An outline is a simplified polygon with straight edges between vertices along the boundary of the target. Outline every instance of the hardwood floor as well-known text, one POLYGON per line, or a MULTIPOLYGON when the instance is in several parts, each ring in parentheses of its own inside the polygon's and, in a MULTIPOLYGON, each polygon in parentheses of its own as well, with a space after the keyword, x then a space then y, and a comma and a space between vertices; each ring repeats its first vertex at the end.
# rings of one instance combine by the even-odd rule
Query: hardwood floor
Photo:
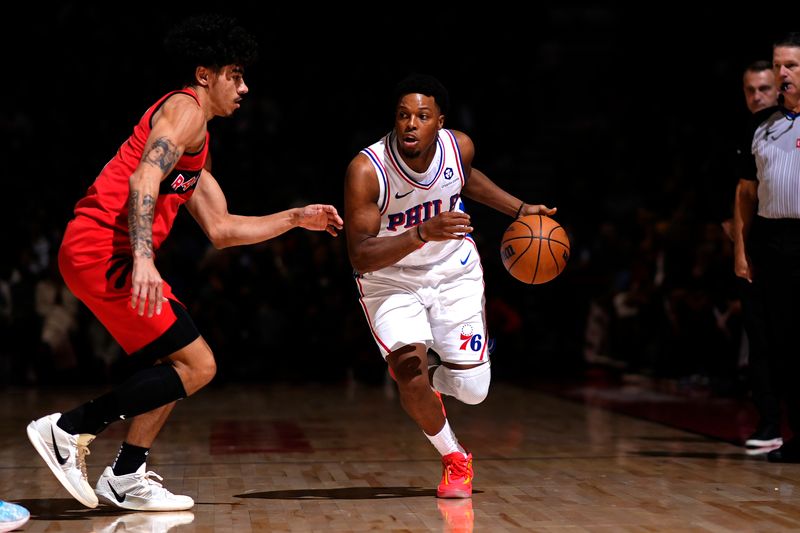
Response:
MULTIPOLYGON (((475 456, 475 492, 472 500, 438 500, 434 492, 442 471, 437 452, 402 410, 390 387, 242 384, 211 387, 178 404, 151 453, 147 468, 160 474, 169 490, 195 498, 193 510, 179 513, 137 513, 104 506, 88 510, 66 493, 28 442, 24 428, 31 419, 70 408, 102 391, 13 389, 0 392, 0 498, 26 506, 33 516, 22 530, 31 532, 302 531, 520 531, 607 532, 698 531, 800 531, 800 465, 771 464, 731 443, 499 382, 482 405, 470 406, 446 399, 451 426, 475 456)), ((91 484, 114 457, 125 430, 124 422, 113 425, 93 442, 87 462, 91 484)))

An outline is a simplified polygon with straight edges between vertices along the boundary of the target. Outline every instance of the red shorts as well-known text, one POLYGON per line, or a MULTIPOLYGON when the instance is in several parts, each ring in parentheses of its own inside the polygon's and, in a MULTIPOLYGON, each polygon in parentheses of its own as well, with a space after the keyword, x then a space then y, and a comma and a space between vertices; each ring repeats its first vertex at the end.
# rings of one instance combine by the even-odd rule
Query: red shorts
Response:
MULTIPOLYGON (((137 309, 131 308, 131 273, 133 264, 129 243, 113 243, 116 234, 112 230, 98 226, 93 220, 83 217, 78 217, 68 224, 59 252, 58 258, 60 271, 68 288, 86 305, 128 354, 132 354, 146 347, 157 340, 175 324, 178 318, 172 305, 164 303, 161 314, 150 317, 137 315, 137 309)), ((170 285, 164 280, 163 287, 163 296, 182 305, 173 294, 170 285)), ((160 356, 170 355, 165 353, 160 356)))

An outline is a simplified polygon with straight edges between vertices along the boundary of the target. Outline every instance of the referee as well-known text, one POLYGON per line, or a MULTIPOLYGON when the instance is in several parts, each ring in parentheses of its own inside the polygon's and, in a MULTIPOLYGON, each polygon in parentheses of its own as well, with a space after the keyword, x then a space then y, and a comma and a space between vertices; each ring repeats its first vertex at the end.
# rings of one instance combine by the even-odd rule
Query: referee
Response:
POLYGON ((766 109, 754 115, 753 134, 751 138, 751 151, 741 175, 747 181, 737 189, 737 199, 734 217, 734 245, 736 274, 745 279, 759 281, 753 286, 762 293, 765 310, 767 353, 773 358, 786 406, 789 427, 795 437, 767 454, 771 462, 800 462, 800 387, 795 383, 800 374, 800 347, 798 336, 800 328, 800 121, 796 120, 800 114, 800 33, 790 33, 773 43, 773 68, 782 99, 782 105, 766 109))

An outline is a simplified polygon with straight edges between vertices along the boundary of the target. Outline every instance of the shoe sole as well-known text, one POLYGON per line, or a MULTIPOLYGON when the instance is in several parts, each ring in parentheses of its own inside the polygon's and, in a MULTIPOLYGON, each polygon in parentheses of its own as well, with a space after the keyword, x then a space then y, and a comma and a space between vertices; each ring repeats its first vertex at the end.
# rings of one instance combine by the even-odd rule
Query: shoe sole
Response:
POLYGON ((95 488, 94 492, 97 497, 102 503, 131 511, 155 511, 159 512, 166 511, 186 511, 194 507, 194 500, 190 499, 190 503, 182 505, 153 505, 153 501, 140 498, 128 498, 126 495, 123 501, 119 501, 114 495, 101 489, 95 488))
POLYGON ((0 531, 13 531, 22 527, 22 525, 26 523, 30 518, 30 516, 26 516, 25 518, 21 518, 14 522, 0 522, 0 531))
POLYGON ((443 492, 437 491, 437 498, 444 499, 462 499, 471 498, 472 494, 471 491, 455 491, 443 492))
POLYGON ((74 498, 87 507, 92 508, 96 508, 98 504, 97 500, 88 500, 75 489, 68 480, 62 469, 52 459, 46 444, 37 430, 33 426, 33 421, 27 426, 27 434, 31 443, 50 469, 60 483, 74 498))
POLYGON ((774 438, 776 439, 761 440, 755 439, 751 439, 745 442, 745 446, 749 448, 760 448, 774 446, 780 446, 784 443, 782 438, 774 438))
POLYGON ((127 510, 148 511, 166 512, 171 511, 184 511, 190 509, 194 506, 194 502, 187 506, 153 506, 133 504, 126 501, 121 503, 112 496, 106 494, 101 491, 95 490, 95 494, 97 495, 99 500, 108 505, 127 510))
POLYGON ((23 525, 28 522, 30 516, 23 518, 13 522, 4 522, 0 523, 0 532, 9 532, 18 529, 23 525))

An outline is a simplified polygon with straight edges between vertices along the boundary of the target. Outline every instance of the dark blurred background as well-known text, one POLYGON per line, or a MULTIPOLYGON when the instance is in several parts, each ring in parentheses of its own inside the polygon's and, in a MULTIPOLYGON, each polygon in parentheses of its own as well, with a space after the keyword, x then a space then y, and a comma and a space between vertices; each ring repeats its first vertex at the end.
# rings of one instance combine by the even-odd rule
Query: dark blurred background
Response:
MULTIPOLYGON (((627 372, 706 384, 723 392, 738 390, 746 360, 732 270, 731 246, 719 223, 729 215, 736 179, 732 161, 734 139, 748 117, 741 88, 742 69, 755 58, 771 59, 771 41, 780 33, 745 13, 720 13, 712 8, 674 9, 551 5, 527 6, 523 13, 495 6, 461 14, 412 3, 381 6, 385 13, 299 6, 216 6, 235 16, 259 38, 261 60, 245 73, 250 93, 235 116, 210 122, 215 173, 235 214, 264 214, 311 202, 332 203, 342 209, 343 174, 353 155, 392 128, 391 87, 409 71, 436 74, 450 90, 451 110, 445 125, 469 133, 477 146, 474 164, 504 188, 527 201, 559 207, 556 218, 568 231, 573 246, 567 271, 550 283, 529 287, 507 275, 499 259, 499 242, 510 218, 467 201, 484 265, 490 333, 497 341, 493 370, 497 379, 525 383, 582 372, 597 365, 627 372)), ((54 7, 9 7, 2 38, 5 72, 1 118, 4 201, 0 216, 0 385, 104 383, 113 377, 120 351, 94 319, 63 287, 53 260, 73 206, 149 105, 173 87, 161 44, 164 32, 184 15, 206 11, 200 4, 140 5, 124 9, 70 2, 54 7)), ((385 370, 358 303, 343 238, 297 230, 257 246, 215 251, 185 211, 157 259, 162 274, 185 304, 220 360, 217 380, 382 382, 385 370)))

